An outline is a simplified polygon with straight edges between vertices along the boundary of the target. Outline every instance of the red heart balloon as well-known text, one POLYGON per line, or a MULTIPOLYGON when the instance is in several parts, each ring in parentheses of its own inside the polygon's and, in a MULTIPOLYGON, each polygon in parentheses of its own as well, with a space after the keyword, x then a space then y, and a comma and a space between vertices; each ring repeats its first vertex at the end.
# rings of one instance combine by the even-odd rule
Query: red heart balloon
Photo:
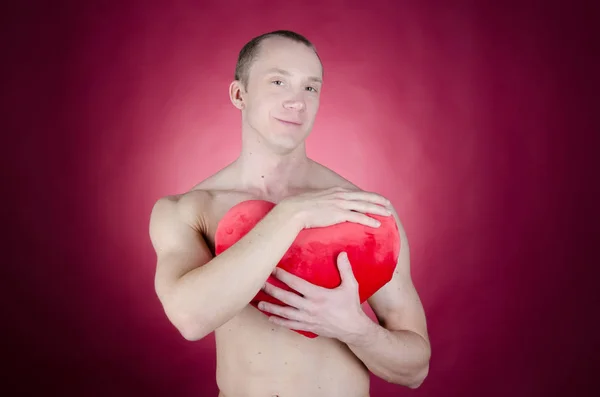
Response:
MULTIPOLYGON (((346 251, 356 279, 359 285, 360 303, 364 302, 391 279, 397 263, 400 247, 400 243, 398 227, 393 216, 385 217, 368 214, 382 222, 379 229, 349 222, 321 228, 302 229, 277 266, 316 285, 327 288, 334 288, 340 285, 341 279, 337 265, 337 257, 341 251, 346 251)), ((215 236, 215 249, 217 256, 234 244, 253 228, 276 204, 262 200, 249 200, 240 203, 230 209, 220 221, 215 236)), ((250 303, 256 308, 260 301, 265 301, 280 305, 287 305, 260 290, 250 303)), ((269 277, 268 282, 283 289, 298 293, 274 277, 269 277)), ((296 330, 296 332, 311 338, 317 337, 314 333, 296 330)), ((268 316, 274 315, 263 311, 268 316)))

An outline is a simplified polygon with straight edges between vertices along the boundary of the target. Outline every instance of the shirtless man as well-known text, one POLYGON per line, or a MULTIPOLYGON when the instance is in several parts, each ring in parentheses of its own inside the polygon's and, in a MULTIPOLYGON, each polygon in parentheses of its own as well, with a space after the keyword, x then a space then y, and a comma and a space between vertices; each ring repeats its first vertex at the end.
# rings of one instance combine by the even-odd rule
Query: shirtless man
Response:
POLYGON ((186 340, 197 341, 214 331, 217 351, 217 383, 221 397, 369 397, 369 371, 386 381, 411 388, 420 386, 428 373, 430 349, 423 307, 411 280, 408 241, 397 214, 388 200, 378 194, 363 191, 331 170, 308 158, 305 151, 305 140, 312 128, 318 108, 323 76, 321 62, 313 46, 301 36, 288 31, 253 39, 240 54, 235 79, 230 86, 230 99, 242 116, 242 151, 237 159, 184 194, 163 197, 156 202, 150 218, 150 236, 157 254, 155 289, 169 320, 186 340), (400 256, 393 279, 368 300, 379 321, 371 321, 359 304, 356 281, 343 252, 337 259, 343 282, 338 288, 325 290, 279 270, 274 275, 305 296, 286 293, 265 282, 302 229, 332 225, 347 221, 378 227, 366 213, 394 216, 399 226, 401 238, 400 256), (247 199, 263 199, 276 203, 275 208, 246 235, 219 256, 214 255, 215 233, 219 220, 234 205, 247 199), (292 306, 286 309, 266 305, 265 310, 289 319, 275 322, 248 303, 261 289, 292 306), (304 329, 320 335, 312 340, 290 329, 304 329))

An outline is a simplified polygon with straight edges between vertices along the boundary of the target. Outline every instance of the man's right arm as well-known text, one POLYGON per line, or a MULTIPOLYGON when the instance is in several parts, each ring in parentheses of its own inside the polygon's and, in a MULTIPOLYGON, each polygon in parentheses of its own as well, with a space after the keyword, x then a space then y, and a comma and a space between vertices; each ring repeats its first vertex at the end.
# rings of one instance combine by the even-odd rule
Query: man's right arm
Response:
POLYGON ((206 336, 238 314, 260 290, 279 261, 292 244, 301 229, 300 222, 274 209, 240 240, 218 256, 213 256, 203 237, 198 220, 209 199, 208 194, 201 192, 193 192, 178 199, 169 197, 161 198, 154 206, 150 220, 150 236, 157 255, 155 286, 156 292, 168 318, 187 340, 198 340, 206 336))

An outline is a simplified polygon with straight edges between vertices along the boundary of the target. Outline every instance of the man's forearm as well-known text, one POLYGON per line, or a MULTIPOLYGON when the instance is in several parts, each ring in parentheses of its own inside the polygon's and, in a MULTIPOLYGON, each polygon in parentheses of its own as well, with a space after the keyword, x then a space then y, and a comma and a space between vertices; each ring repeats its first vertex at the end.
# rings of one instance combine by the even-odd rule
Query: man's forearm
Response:
POLYGON ((272 210, 251 230, 235 244, 203 266, 194 269, 179 279, 169 302, 174 318, 184 319, 177 323, 189 340, 201 339, 239 313, 261 289, 268 277, 295 239, 300 229, 295 219, 276 210, 272 210))
POLYGON ((391 331, 371 321, 366 315, 359 332, 348 345, 354 353, 367 367, 373 374, 389 382, 413 388, 419 387, 428 373, 430 353, 430 347, 426 340, 418 334, 411 331, 391 331))

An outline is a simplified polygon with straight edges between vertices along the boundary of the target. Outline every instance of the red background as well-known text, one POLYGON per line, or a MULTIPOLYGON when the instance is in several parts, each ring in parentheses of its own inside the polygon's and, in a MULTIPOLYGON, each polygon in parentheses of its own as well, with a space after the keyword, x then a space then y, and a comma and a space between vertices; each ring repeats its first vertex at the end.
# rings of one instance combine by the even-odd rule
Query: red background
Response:
POLYGON ((413 391, 373 378, 372 396, 514 396, 585 395, 592 384, 598 346, 597 328, 591 322, 596 278, 584 274, 585 265, 599 264, 592 250, 597 184, 591 164, 593 113, 597 108, 591 8, 562 5, 485 5, 474 3, 367 1, 313 2, 206 2, 182 1, 49 3, 37 6, 28 1, 4 14, 3 55, 3 182, 5 189, 2 307, 8 375, 0 388, 15 386, 25 395, 37 393, 88 396, 216 396, 214 339, 212 335, 198 343, 186 342, 167 321, 153 291, 154 257, 148 236, 148 214, 157 197, 183 191, 233 160, 239 150, 240 117, 227 98, 238 50, 253 36, 275 29, 293 29, 314 41, 326 67, 321 111, 308 144, 309 154, 366 189, 379 191, 392 199, 411 239, 413 276, 427 312, 433 352, 429 377, 420 389, 413 391))

